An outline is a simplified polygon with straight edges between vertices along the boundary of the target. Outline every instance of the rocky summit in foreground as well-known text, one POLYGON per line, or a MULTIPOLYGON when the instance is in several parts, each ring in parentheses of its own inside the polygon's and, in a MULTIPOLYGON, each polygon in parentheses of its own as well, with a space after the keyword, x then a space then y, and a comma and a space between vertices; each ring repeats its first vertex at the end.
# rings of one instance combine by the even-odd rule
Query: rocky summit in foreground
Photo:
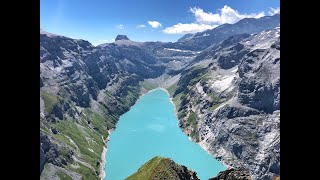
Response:
POLYGON ((128 180, 164 180, 162 179, 169 180, 199 180, 199 179, 194 171, 188 170, 186 166, 176 164, 174 161, 168 158, 158 157, 154 157, 138 169, 138 171, 127 178, 125 179, 128 180))

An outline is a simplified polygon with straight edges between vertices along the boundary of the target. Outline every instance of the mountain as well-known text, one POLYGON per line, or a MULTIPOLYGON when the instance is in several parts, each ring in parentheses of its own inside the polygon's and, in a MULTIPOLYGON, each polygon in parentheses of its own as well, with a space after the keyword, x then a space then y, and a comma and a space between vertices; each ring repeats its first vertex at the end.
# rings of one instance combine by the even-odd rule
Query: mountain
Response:
POLYGON ((163 73, 165 68, 156 58, 146 52, 142 49, 135 46, 120 46, 116 44, 110 44, 103 47, 95 47, 86 41, 73 39, 40 31, 40 164, 41 178, 46 179, 60 175, 58 174, 73 177, 82 177, 85 179, 97 179, 102 169, 100 158, 110 130, 114 128, 119 116, 128 110, 138 98, 140 91, 140 86, 139 82, 145 78, 151 78, 156 77, 163 73))
POLYGON ((232 167, 243 167, 249 170, 254 179, 269 179, 280 174, 280 74, 280 29, 276 28, 251 35, 244 34, 230 37, 226 40, 201 52, 181 73, 181 76, 177 82, 171 86, 167 88, 172 96, 178 112, 179 124, 185 133, 198 143, 212 155, 232 167))
POLYGON ((55 179, 59 178, 84 179, 99 179, 104 177, 104 159, 109 133, 114 130, 119 117, 131 107, 142 93, 157 87, 163 87, 169 91, 177 110, 180 128, 193 140, 213 156, 231 168, 245 168, 253 179, 270 179, 280 175, 280 40, 279 14, 256 19, 244 19, 232 25, 223 25, 211 30, 186 36, 177 42, 138 42, 131 40, 125 35, 118 35, 114 43, 108 43, 95 46, 84 40, 70 38, 46 32, 40 29, 40 179, 55 179), (220 38, 211 38, 215 36, 220 38))
POLYGON ((182 49, 195 50, 197 51, 206 49, 209 46, 224 40, 233 35, 242 34, 246 33, 247 34, 252 34, 257 33, 261 31, 275 28, 280 26, 280 14, 276 14, 272 16, 265 16, 258 19, 252 18, 245 18, 233 24, 224 24, 217 27, 213 29, 197 33, 192 35, 188 34, 179 39, 178 41, 171 46, 181 47, 182 49))
POLYGON ((177 40, 177 42, 183 42, 185 40, 189 39, 194 35, 190 33, 187 34, 184 35, 184 36, 177 40))
POLYGON ((128 180, 154 180, 158 179, 175 180, 199 180, 199 178, 197 177, 195 172, 188 170, 186 166, 176 164, 174 161, 168 158, 158 157, 154 157, 146 163, 139 168, 137 172, 125 179, 128 180))

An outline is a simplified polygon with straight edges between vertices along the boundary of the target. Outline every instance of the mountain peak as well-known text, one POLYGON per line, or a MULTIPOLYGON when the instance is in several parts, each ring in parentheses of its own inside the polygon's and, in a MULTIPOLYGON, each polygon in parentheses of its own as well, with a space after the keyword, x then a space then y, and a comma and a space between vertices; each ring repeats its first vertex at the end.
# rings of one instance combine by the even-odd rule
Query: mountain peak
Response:
POLYGON ((125 35, 117 35, 116 39, 115 40, 115 41, 122 40, 131 40, 125 35))

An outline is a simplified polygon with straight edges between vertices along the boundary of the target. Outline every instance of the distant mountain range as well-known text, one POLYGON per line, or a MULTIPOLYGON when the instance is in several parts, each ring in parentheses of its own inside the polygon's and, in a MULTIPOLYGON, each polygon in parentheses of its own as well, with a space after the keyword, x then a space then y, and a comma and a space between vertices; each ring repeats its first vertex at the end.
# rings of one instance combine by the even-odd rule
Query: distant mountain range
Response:
POLYGON ((253 34, 258 33, 264 30, 272 29, 280 26, 280 14, 277 14, 273 16, 265 16, 261 18, 257 19, 253 18, 245 18, 234 24, 224 24, 210 30, 208 30, 191 35, 192 34, 187 34, 178 40, 176 44, 180 44, 184 47, 188 47, 194 50, 203 50, 211 45, 219 42, 226 39, 231 36, 239 34, 253 34))

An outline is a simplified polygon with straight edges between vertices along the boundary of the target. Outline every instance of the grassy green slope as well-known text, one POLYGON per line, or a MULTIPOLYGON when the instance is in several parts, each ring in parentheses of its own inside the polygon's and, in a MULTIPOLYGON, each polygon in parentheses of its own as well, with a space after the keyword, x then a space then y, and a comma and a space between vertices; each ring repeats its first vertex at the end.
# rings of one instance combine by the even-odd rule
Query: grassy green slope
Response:
MULTIPOLYGON (((63 107, 62 103, 69 102, 73 109, 75 109, 68 96, 61 96, 42 90, 40 95, 44 102, 44 109, 46 112, 46 117, 42 118, 40 116, 40 130, 50 138, 50 142, 57 148, 59 161, 66 161, 57 166, 62 167, 72 172, 76 172, 82 175, 82 179, 99 179, 98 175, 100 170, 101 161, 100 159, 104 145, 104 141, 108 136, 108 130, 114 128, 117 121, 121 114, 127 111, 130 107, 136 101, 139 96, 140 86, 129 86, 123 94, 123 98, 116 99, 115 96, 110 94, 106 96, 105 101, 99 104, 99 112, 90 108, 82 108, 80 115, 75 117, 65 115, 69 112, 63 112, 63 119, 52 121, 51 118, 55 116, 53 110, 57 106, 63 107), (67 158, 69 152, 73 152, 74 158, 67 158), (118 105, 110 105, 111 101, 118 105)), ((68 179, 69 177, 61 173, 57 174, 61 179, 68 179)))
POLYGON ((191 172, 192 171, 187 172, 187 170, 182 166, 175 163, 171 160, 169 158, 165 158, 157 156, 153 158, 146 163, 138 169, 138 171, 127 178, 125 179, 128 180, 150 180, 159 179, 175 180, 184 179, 184 178, 181 177, 186 177, 185 179, 197 179, 196 175, 191 172))

